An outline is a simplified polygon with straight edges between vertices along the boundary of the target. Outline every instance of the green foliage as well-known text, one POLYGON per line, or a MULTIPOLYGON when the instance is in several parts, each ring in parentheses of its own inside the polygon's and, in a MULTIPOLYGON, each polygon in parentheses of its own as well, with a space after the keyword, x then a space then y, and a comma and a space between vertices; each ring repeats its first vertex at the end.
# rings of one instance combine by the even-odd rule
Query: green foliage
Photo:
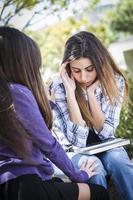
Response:
POLYGON ((116 134, 117 136, 131 139, 132 145, 128 146, 127 149, 128 152, 131 158, 132 157, 133 159, 133 77, 129 75, 128 74, 129 86, 129 95, 130 99, 128 107, 126 106, 123 107, 121 114, 120 120, 120 124, 116 132, 116 134))
POLYGON ((60 0, 62 1, 58 0, 50 0, 51 4, 54 4, 52 5, 57 4, 62 6, 60 7, 65 7, 71 2, 68 0, 60 0))
MULTIPOLYGON (((120 33, 124 35, 123 36, 127 34, 133 34, 133 4, 132 0, 120 0, 120 2, 117 7, 115 11, 111 13, 110 24, 110 29, 111 27, 113 31, 114 29, 114 34, 115 36, 117 32, 117 37, 119 33, 119 37, 120 35, 120 33)), ((127 73, 127 75, 129 82, 129 93, 130 101, 128 107, 127 106, 123 106, 121 113, 120 119, 120 123, 118 128, 116 132, 116 134, 118 137, 122 137, 131 139, 131 145, 128 145, 126 148, 128 152, 130 157, 133 158, 133 80, 132 71, 131 74, 127 73)), ((130 68, 132 68, 131 65, 130 68)), ((116 36, 115 39, 117 38, 116 36)))
POLYGON ((132 34, 133 34, 133 1, 131 0, 121 0, 117 7, 115 12, 114 15, 111 26, 112 26, 112 27, 115 31, 119 31, 126 32, 132 34))
POLYGON ((101 0, 91 0, 89 3, 87 10, 88 8, 88 11, 92 11, 99 2, 101 0))
POLYGON ((116 38, 115 38, 114 34, 111 30, 107 22, 106 20, 106 22, 103 20, 102 20, 95 26, 91 25, 91 27, 88 27, 87 30, 90 31, 96 35, 103 43, 107 48, 108 46, 111 42, 114 42, 116 38))
MULTIPOLYGON (((39 3, 39 0, 22 0, 24 1, 20 0, 13 0, 12 3, 15 3, 13 4, 17 6, 15 7, 28 8, 32 7, 38 3, 39 3)), ((10 2, 11 2, 11 1, 10 0, 10 2)))

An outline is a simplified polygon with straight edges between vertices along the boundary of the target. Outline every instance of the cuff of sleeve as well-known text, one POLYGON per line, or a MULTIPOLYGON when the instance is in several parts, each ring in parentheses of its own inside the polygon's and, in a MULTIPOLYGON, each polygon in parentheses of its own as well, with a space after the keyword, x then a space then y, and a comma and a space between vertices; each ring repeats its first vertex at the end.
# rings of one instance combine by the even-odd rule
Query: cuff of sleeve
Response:
POLYGON ((71 141, 72 144, 78 147, 85 147, 86 145, 87 138, 89 133, 89 129, 86 125, 86 127, 82 127, 78 125, 73 123, 74 122, 68 121, 67 126, 67 132, 68 130, 67 136, 69 139, 67 140, 71 141))
POLYGON ((102 140, 107 139, 113 137, 114 137, 114 131, 115 133, 114 129, 115 128, 111 126, 106 123, 104 123, 103 129, 99 132, 94 128, 96 134, 98 134, 99 138, 102 140))
POLYGON ((89 178, 89 176, 86 171, 81 170, 79 171, 82 171, 83 177, 83 182, 88 182, 89 178))
POLYGON ((68 125, 70 131, 81 132, 82 134, 88 132, 89 132, 88 130, 88 126, 87 128, 85 121, 84 123, 84 127, 78 125, 70 121, 69 120, 68 125))
POLYGON ((74 178, 76 179, 71 178, 73 179, 70 178, 72 181, 82 183, 87 183, 89 179, 89 177, 86 171, 81 170, 80 169, 77 177, 74 178))

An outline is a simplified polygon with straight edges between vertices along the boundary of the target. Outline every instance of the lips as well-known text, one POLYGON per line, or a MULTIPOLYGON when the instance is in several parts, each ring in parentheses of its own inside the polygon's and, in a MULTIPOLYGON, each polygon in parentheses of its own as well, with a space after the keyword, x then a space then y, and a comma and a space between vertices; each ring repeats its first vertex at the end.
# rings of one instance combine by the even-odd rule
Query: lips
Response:
POLYGON ((85 88, 90 86, 92 82, 93 81, 88 81, 90 82, 83 83, 81 84, 83 88, 84 86, 85 88))
POLYGON ((92 82, 92 81, 90 81, 86 83, 83 85, 90 86, 92 82))

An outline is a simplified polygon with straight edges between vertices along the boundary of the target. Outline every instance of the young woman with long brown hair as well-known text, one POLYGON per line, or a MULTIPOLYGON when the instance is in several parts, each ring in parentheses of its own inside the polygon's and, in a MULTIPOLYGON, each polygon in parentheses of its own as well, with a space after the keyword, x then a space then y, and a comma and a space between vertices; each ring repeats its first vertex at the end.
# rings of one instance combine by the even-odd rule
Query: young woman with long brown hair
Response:
MULTIPOLYGON (((120 113, 123 101, 125 99, 128 92, 128 85, 126 79, 117 66, 107 50, 98 38, 92 33, 86 31, 82 31, 72 36, 66 41, 63 60, 59 75, 55 75, 53 78, 53 82, 50 89, 55 94, 55 106, 52 108, 55 110, 56 120, 58 123, 58 127, 72 145, 79 147, 84 147, 87 145, 107 139, 115 137, 115 131, 119 123, 120 113)), ((103 166, 109 176, 110 175, 118 192, 121 199, 126 200, 132 200, 133 182, 133 165, 123 147, 119 147, 94 156, 77 155, 72 158, 73 163, 77 166, 81 160, 96 159, 97 156, 97 162, 100 166, 99 168, 102 172, 102 180, 97 180, 97 176, 92 177, 91 182, 97 183, 106 186, 103 170, 103 166), (100 159, 103 165, 102 167, 98 158, 100 159)))
POLYGON ((6 27, 0 27, 0 200, 30 200, 28 199, 36 200, 65 200, 71 199, 75 200, 104 199, 108 199, 108 196, 104 188, 96 185, 87 185, 86 183, 89 178, 89 175, 94 175, 94 167, 88 162, 82 166, 81 170, 75 168, 60 145, 52 135, 50 131, 52 124, 52 116, 48 100, 45 94, 44 87, 40 73, 41 59, 40 52, 35 42, 26 35, 17 29, 6 27), (73 182, 69 183, 64 183, 60 181, 52 181, 53 168, 50 160, 61 169, 73 182), (95 195, 96 190, 99 194, 99 196, 95 195))

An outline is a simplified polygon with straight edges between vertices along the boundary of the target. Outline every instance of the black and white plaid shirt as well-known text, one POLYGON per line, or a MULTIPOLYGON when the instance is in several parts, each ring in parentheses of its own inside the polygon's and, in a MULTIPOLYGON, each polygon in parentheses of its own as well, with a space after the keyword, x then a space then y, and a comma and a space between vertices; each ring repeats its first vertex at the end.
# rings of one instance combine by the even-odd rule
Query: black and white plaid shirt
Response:
MULTIPOLYGON (((53 127, 54 133, 58 128, 58 131, 56 132, 58 136, 57 137, 62 145, 69 144, 69 143, 75 146, 80 147, 85 147, 86 145, 87 138, 89 133, 89 128, 86 124, 86 122, 84 127, 82 127, 74 123, 70 120, 69 114, 66 97, 65 90, 62 80, 59 74, 57 74, 52 78, 53 82, 53 83, 49 89, 54 90, 55 96, 55 105, 53 109, 54 115, 54 122, 53 127)), ((112 105, 108 99, 104 95, 100 86, 96 88, 95 94, 101 108, 105 116, 105 120, 103 128, 99 133, 94 129, 96 133, 98 133, 99 138, 102 140, 109 138, 114 137, 115 131, 117 127, 119 124, 120 113, 122 104, 123 97, 125 84, 124 78, 121 76, 116 75, 116 83, 121 95, 121 101, 116 103, 112 105)), ((74 109, 73 110, 75 113, 74 109)))

